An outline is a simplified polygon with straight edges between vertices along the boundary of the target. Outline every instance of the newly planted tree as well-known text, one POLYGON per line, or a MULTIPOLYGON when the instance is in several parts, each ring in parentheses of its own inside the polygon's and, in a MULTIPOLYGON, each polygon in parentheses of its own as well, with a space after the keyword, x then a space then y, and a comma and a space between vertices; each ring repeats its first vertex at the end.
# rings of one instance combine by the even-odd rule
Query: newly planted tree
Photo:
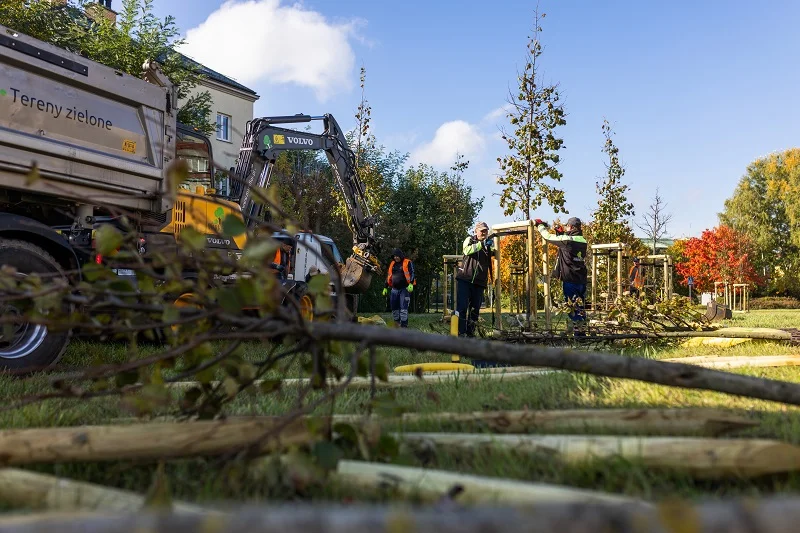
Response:
POLYGON ((653 253, 655 253, 659 240, 667 236, 667 227, 672 218, 672 214, 666 211, 666 205, 660 195, 657 187, 656 192, 652 203, 649 207, 647 212, 642 215, 642 224, 634 222, 638 228, 645 233, 653 253))
POLYGON ((605 140, 603 150, 607 156, 606 173, 602 181, 595 184, 598 196, 598 204, 596 209, 592 214, 592 234, 593 242, 598 243, 624 242, 634 247, 638 248, 639 241, 635 237, 627 219, 635 215, 633 204, 627 200, 628 185, 622 183, 622 179, 625 173, 625 168, 620 160, 618 148, 612 140, 613 132, 607 120, 603 120, 602 129, 605 140))
POLYGON ((566 124, 566 116, 560 97, 557 85, 544 83, 540 60, 543 50, 539 37, 541 32, 540 21, 546 14, 539 14, 538 9, 534 13, 533 35, 529 37, 524 68, 518 76, 519 87, 515 94, 511 94, 509 100, 511 107, 507 115, 514 131, 510 133, 503 131, 502 137, 506 142, 511 153, 498 159, 502 172, 497 182, 504 188, 500 194, 500 204, 506 216, 518 214, 525 220, 531 219, 531 212, 546 202, 553 208, 555 213, 566 212, 564 192, 556 187, 562 176, 558 168, 560 157, 558 152, 563 146, 563 140, 557 136, 556 129, 566 124))

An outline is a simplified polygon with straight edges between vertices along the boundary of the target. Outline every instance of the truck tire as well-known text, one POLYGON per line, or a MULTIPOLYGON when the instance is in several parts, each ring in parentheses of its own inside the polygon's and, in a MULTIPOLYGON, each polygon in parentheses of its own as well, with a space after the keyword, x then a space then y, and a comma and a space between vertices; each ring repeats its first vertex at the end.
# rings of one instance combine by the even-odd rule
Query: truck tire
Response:
MULTIPOLYGON (((16 328, 15 335, 11 340, 0 339, 0 369, 9 370, 34 370, 48 367, 56 364, 66 350, 71 336, 71 331, 52 332, 43 326, 25 324, 16 328)), ((59 274, 66 277, 62 268, 52 256, 39 247, 25 241, 4 239, 0 238, 0 266, 5 265, 14 266, 20 274, 40 273, 45 274, 59 274)), ((5 306, 0 302, 0 310, 2 314, 19 312, 13 305, 5 306)))

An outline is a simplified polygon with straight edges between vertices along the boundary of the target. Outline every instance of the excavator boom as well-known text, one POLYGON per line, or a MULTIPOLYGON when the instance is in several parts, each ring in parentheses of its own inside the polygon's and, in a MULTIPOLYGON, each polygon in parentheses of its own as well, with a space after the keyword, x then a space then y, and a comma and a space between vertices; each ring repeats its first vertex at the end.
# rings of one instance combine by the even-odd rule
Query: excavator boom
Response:
POLYGON ((370 284, 372 273, 380 273, 374 230, 375 220, 367 205, 365 188, 357 173, 355 156, 349 147, 343 132, 332 115, 327 114, 320 116, 301 115, 258 118, 248 122, 236 171, 237 180, 232 184, 232 195, 241 205, 243 215, 248 224, 254 224, 260 217, 262 208, 253 198, 252 191, 254 187, 267 187, 270 183, 273 166, 279 154, 284 151, 321 150, 325 152, 346 205, 348 220, 353 236, 353 254, 347 259, 343 273, 343 282, 346 292, 359 293, 366 291, 370 284), (305 123, 318 120, 323 122, 324 130, 321 134, 294 130, 277 126, 277 124, 288 124, 305 123))

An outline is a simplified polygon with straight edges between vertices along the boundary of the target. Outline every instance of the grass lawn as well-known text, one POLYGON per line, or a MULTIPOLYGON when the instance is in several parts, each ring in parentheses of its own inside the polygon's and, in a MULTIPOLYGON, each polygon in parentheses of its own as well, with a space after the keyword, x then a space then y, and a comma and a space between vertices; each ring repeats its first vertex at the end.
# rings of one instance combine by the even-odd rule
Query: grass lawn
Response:
MULTIPOLYGON (((795 407, 708 392, 671 388, 627 380, 599 378, 584 374, 563 372, 518 382, 482 381, 451 381, 437 386, 427 385, 378 392, 378 397, 402 409, 421 413, 601 407, 718 407, 751 414, 762 421, 759 427, 739 432, 736 436, 771 438, 800 444, 800 411, 795 407)), ((754 480, 699 481, 682 472, 655 471, 625 460, 596 461, 578 466, 567 466, 548 456, 533 457, 514 453, 483 452, 466 455, 439 453, 424 457, 402 452, 396 462, 464 472, 596 489, 649 499, 774 493, 800 490, 800 474, 793 473, 754 480)), ((282 480, 241 485, 229 484, 212 458, 171 462, 167 468, 176 498, 193 501, 228 499, 303 498, 337 499, 344 496, 339 487, 299 490, 282 480)), ((129 416, 114 399, 79 401, 54 400, 0 413, 4 428, 105 423, 117 417, 129 416)), ((74 464, 37 466, 32 469, 144 492, 151 482, 156 465, 121 462, 112 464, 74 464)), ((683 348, 678 340, 656 347, 616 347, 626 355, 659 358, 699 355, 800 355, 800 345, 756 340, 728 348, 708 346, 683 348)), ((289 389, 270 396, 243 395, 225 411, 232 415, 280 414, 297 404, 296 394, 289 389)), ((124 359, 124 346, 76 341, 69 350, 63 364, 80 366, 100 360, 111 361, 124 359)), ((788 328, 800 324, 800 310, 775 310, 737 315, 725 325, 755 327, 788 328)), ((2 380, 6 401, 41 392, 47 387, 45 377, 23 381, 2 380)), ((336 413, 363 413, 370 400, 369 391, 347 391, 335 400, 336 413)), ((381 350, 391 366, 431 360, 446 361, 449 357, 398 349, 381 350)), ((794 382, 800 381, 800 367, 735 369, 736 373, 794 382)), ((440 315, 411 315, 411 327, 428 331, 440 321, 440 315)), ((437 431, 450 429, 438 423, 423 421, 405 428, 414 431, 437 431)), ((248 346, 249 356, 256 357, 263 348, 256 344, 248 346)), ((296 377, 300 366, 294 366, 289 377, 296 377)), ((389 323, 390 315, 381 315, 389 323)))

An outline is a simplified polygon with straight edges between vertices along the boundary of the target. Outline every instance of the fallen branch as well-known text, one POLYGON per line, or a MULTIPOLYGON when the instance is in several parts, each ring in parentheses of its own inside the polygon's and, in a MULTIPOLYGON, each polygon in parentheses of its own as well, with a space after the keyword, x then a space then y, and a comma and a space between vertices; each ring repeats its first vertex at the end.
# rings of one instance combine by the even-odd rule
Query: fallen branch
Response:
MULTIPOLYGON (((12 468, 2 468, 0 472, 0 501, 18 508, 42 510, 93 510, 123 512, 133 512, 141 510, 145 504, 145 498, 135 493, 118 489, 12 468)), ((178 513, 208 513, 209 511, 201 507, 174 501, 171 508, 178 513)))
POLYGON ((634 437, 555 435, 501 435, 446 433, 397 433, 395 437, 416 447, 438 447, 449 452, 456 451, 474 451, 486 448, 532 454, 541 454, 571 464, 578 464, 596 459, 619 457, 635 461, 647 467, 683 470, 698 478, 715 479, 730 477, 748 477, 796 471, 800 469, 800 447, 773 440, 751 439, 712 439, 677 437, 634 437))
POLYGON ((333 479, 362 488, 374 490, 386 488, 404 495, 443 495, 457 485, 464 490, 458 495, 458 502, 476 504, 498 503, 515 505, 547 502, 552 503, 583 503, 594 502, 647 505, 643 502, 611 494, 562 486, 471 475, 428 469, 355 461, 340 460, 333 479))
MULTIPOLYGON (((7 465, 85 461, 110 461, 140 459, 150 460, 220 454, 238 450, 254 444, 265 434, 285 421, 281 418, 270 419, 137 424, 121 426, 91 426, 0 430, 0 464, 7 465)), ((291 446, 308 444, 320 437, 312 433, 303 419, 296 419, 272 438, 264 440, 260 449, 265 453, 291 446)))
POLYGON ((405 329, 401 330, 364 325, 315 323, 309 326, 312 336, 321 340, 365 341, 376 344, 444 353, 457 353, 464 357, 518 365, 548 367, 587 373, 602 376, 631 379, 683 388, 708 390, 764 400, 800 405, 800 384, 734 374, 681 363, 664 362, 638 357, 632 357, 569 349, 501 344, 496 342, 425 333, 405 329))

